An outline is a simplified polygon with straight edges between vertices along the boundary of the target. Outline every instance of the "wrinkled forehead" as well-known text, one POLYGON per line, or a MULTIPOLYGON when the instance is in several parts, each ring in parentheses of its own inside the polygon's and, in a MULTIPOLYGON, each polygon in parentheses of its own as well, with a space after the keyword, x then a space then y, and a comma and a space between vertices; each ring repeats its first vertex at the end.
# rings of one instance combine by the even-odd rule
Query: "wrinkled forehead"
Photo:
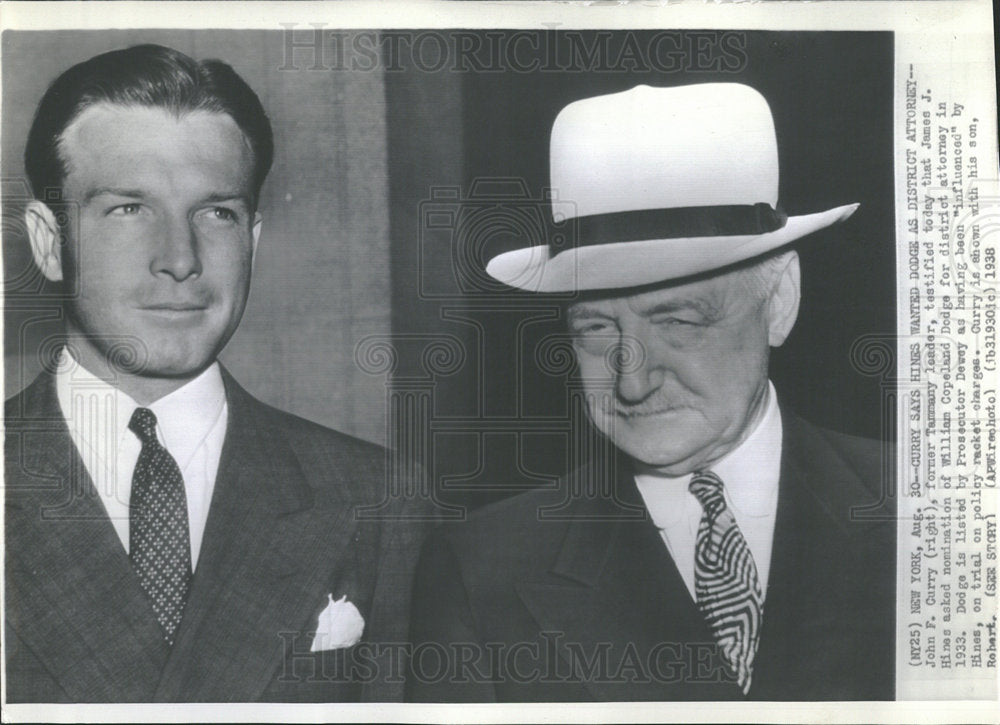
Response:
POLYGON ((648 314, 652 310, 691 308, 705 312, 722 311, 737 301, 749 298, 750 292, 745 280, 746 272, 738 270, 677 283, 673 281, 645 287, 622 290, 607 290, 583 293, 568 306, 567 312, 570 319, 595 313, 608 314, 618 311, 623 312, 627 310, 639 315, 648 314))

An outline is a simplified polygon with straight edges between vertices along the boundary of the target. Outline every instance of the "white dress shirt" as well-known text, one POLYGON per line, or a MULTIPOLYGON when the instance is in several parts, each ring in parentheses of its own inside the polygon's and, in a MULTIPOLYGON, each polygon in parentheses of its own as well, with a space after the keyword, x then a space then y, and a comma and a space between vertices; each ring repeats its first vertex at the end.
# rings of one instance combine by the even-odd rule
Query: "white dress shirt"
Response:
MULTIPOLYGON (((55 377, 58 400, 72 439, 102 500, 110 520, 127 553, 129 546, 129 504, 133 472, 141 450, 140 440, 127 426, 138 405, 131 397, 89 372, 64 349, 60 357, 55 377)), ((156 415, 158 438, 177 463, 182 473, 187 501, 192 567, 196 566, 207 519, 227 426, 228 408, 218 363, 214 363, 195 379, 147 406, 156 415)))
MULTIPOLYGON (((752 433, 745 441, 710 468, 723 482, 726 503, 746 540, 756 566, 762 589, 766 595, 777 506, 782 436, 782 423, 774 389, 769 381, 766 410, 752 433)), ((636 472, 636 483, 653 522, 657 527, 692 597, 696 599, 694 555, 698 529, 703 510, 697 498, 687 489, 693 474, 677 477, 667 476, 651 468, 642 468, 636 472)))

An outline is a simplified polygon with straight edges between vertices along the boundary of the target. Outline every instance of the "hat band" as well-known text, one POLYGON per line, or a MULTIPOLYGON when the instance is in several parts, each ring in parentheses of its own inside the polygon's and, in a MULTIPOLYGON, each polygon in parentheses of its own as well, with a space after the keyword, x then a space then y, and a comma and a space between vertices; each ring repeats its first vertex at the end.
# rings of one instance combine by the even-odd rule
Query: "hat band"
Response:
POLYGON ((574 248, 620 242, 676 238, 765 234, 783 228, 788 215, 764 202, 751 205, 728 205, 685 207, 642 210, 583 216, 575 219, 576 233, 561 244, 550 243, 550 256, 574 248))

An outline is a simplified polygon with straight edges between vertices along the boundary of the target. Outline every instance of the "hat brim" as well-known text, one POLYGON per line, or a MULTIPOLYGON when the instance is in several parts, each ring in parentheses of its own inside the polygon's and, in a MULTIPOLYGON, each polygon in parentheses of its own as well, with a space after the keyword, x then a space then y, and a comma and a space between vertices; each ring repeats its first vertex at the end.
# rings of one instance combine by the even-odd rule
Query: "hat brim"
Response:
POLYGON ((831 225, 845 221, 860 205, 856 203, 813 214, 789 217, 782 229, 758 235, 674 238, 610 243, 566 250, 553 257, 547 244, 515 250, 497 256, 488 263, 486 270, 491 277, 511 287, 534 292, 565 292, 636 287, 696 275, 753 258, 831 225))

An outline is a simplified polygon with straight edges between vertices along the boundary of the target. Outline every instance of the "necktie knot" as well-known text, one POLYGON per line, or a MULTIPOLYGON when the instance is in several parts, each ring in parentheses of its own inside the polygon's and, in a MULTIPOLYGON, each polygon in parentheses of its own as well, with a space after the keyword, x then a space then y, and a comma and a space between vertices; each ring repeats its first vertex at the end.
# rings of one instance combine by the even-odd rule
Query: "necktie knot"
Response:
POLYGON ((712 471, 705 472, 695 472, 689 485, 689 490, 698 500, 707 515, 713 517, 726 507, 723 491, 723 484, 720 478, 712 471))
POLYGON ((143 445, 151 443, 157 443, 156 430, 157 419, 154 413, 150 409, 139 407, 132 414, 128 427, 140 440, 143 445))

